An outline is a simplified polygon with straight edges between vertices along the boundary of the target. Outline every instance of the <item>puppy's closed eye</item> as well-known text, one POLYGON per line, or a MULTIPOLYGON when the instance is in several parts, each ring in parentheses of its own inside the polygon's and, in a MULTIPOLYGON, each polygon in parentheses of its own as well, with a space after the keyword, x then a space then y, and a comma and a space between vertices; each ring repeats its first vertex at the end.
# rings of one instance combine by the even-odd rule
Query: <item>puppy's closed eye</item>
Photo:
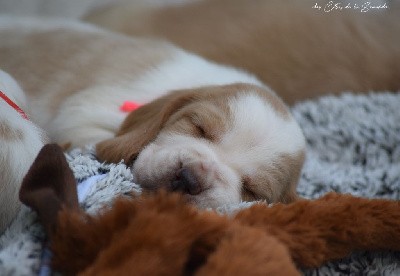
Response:
POLYGON ((170 129, 175 132, 182 134, 184 134, 197 138, 201 138, 206 139, 211 141, 214 140, 214 136, 211 131, 210 127, 208 127, 196 116, 183 116, 183 117, 171 124, 170 129))
POLYGON ((196 113, 192 113, 187 116, 188 122, 192 127, 193 133, 195 137, 202 138, 207 138, 207 130, 204 125, 204 122, 202 122, 201 117, 196 113))
POLYGON ((212 140, 212 137, 206 129, 205 127, 199 124, 194 124, 193 122, 193 125, 195 129, 196 137, 200 138, 209 139, 207 140, 212 140))
POLYGON ((251 190, 250 180, 248 177, 244 177, 241 182, 242 182, 242 199, 244 200, 251 201, 258 200, 259 198, 256 194, 256 193, 251 190))
POLYGON ((217 140, 217 136, 215 132, 215 126, 213 126, 212 122, 203 118, 199 115, 197 114, 193 114, 190 118, 191 123, 194 127, 195 129, 196 137, 201 138, 203 138, 211 141, 215 141, 217 140))

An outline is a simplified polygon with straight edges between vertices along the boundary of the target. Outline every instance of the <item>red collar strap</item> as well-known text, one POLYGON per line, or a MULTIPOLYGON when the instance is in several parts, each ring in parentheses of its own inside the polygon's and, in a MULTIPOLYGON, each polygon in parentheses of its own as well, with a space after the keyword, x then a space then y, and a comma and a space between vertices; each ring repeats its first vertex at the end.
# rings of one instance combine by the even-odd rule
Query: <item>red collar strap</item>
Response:
POLYGON ((0 92, 0 98, 2 99, 15 110, 21 115, 24 119, 29 120, 29 119, 26 113, 14 102, 9 98, 1 91, 0 92))

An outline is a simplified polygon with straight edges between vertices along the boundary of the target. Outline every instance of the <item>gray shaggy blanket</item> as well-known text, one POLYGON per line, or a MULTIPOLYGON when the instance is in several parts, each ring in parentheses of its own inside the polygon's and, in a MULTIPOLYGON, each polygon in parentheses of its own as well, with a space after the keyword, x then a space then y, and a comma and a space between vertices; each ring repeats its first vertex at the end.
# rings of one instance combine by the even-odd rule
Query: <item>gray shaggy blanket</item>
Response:
MULTIPOLYGON (((324 97, 318 100, 306 101, 295 106, 292 110, 295 117, 301 125, 307 140, 308 146, 307 158, 298 189, 300 195, 307 198, 317 198, 330 191, 372 198, 383 198, 400 200, 400 94, 380 93, 358 96, 347 94, 338 97, 324 97)), ((0 237, 0 275, 37 275, 40 263, 44 235, 34 213, 27 208, 23 208, 9 230, 0 237)), ((97 161, 90 147, 87 151, 74 150, 67 154, 67 158, 79 182, 94 176, 104 174, 98 182, 87 191, 87 196, 82 205, 88 212, 93 213, 105 204, 110 204, 117 195, 133 192, 139 194, 141 190, 139 185, 133 183, 131 172, 122 164, 102 164, 97 161)), ((400 275, 400 252, 357 252, 344 259, 329 263, 315 270, 304 271, 304 275, 400 275)), ((220 206, 219 212, 231 213, 240 208, 246 208, 250 203, 245 202, 234 206, 220 206)))

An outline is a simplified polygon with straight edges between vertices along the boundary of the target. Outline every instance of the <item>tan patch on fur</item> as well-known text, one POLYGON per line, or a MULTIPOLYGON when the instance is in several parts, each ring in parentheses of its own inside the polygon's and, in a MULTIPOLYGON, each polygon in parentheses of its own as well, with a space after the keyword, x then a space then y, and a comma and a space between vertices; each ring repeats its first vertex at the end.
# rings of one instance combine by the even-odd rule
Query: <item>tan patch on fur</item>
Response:
POLYGON ((268 89, 270 93, 265 93, 267 92, 259 87, 255 86, 252 88, 255 91, 271 105, 273 109, 285 119, 288 120, 290 117, 290 112, 288 108, 285 103, 281 100, 281 98, 276 95, 273 91, 268 89))
MULTIPOLYGON (((248 84, 239 84, 219 86, 210 86, 193 89, 174 91, 139 108, 128 115, 122 125, 115 138, 104 141, 97 144, 96 149, 97 154, 100 159, 109 162, 118 162, 124 159, 127 164, 131 163, 145 146, 155 139, 158 134, 165 126, 166 131, 178 120, 192 116, 196 113, 202 112, 205 119, 204 124, 209 123, 208 128, 215 132, 209 134, 217 139, 221 132, 230 126, 229 120, 224 120, 229 114, 227 102, 229 98, 244 93, 255 93, 268 101, 274 109, 284 117, 289 116, 289 112, 282 102, 268 90, 263 90, 259 87, 248 84), (213 109, 212 113, 215 117, 208 115, 204 116, 205 109, 210 111, 213 109)), ((185 131, 189 134, 198 135, 192 125, 188 127, 188 122, 182 122, 173 128, 177 131, 185 131)))
POLYGON ((166 43, 143 39, 126 39, 121 36, 110 34, 72 30, 61 28, 54 31, 47 31, 27 33, 22 32, 18 29, 10 29, 1 31, 0 52, 1 67, 14 76, 22 86, 30 98, 45 97, 50 104, 47 108, 55 113, 66 98, 82 90, 96 86, 105 85, 128 79, 133 80, 170 56, 170 47, 166 43), (31 72, 35 71, 34 78, 31 72))
POLYGON ((231 117, 231 112, 227 104, 229 97, 233 97, 240 91, 240 88, 249 87, 251 85, 232 84, 234 85, 218 86, 210 86, 191 90, 191 93, 198 96, 193 97, 193 100, 183 107, 175 112, 168 120, 165 125, 165 131, 175 131, 179 133, 186 134, 195 137, 206 138, 214 142, 218 141, 225 132, 232 126, 231 117))
POLYGON ((242 196, 243 200, 253 200, 266 199, 268 203, 277 202, 289 203, 295 201, 297 198, 296 188, 304 161, 305 156, 305 152, 302 151, 294 155, 284 154, 276 158, 272 161, 273 165, 258 168, 255 175, 244 176, 243 183, 242 196))
POLYGON ((171 117, 166 124, 164 129, 170 131, 188 135, 188 136, 207 139, 213 142, 220 140, 221 136, 230 126, 230 113, 226 105, 223 104, 221 99, 213 102, 207 101, 199 103, 189 104, 171 116, 171 117), (221 101, 221 104, 217 103, 221 101))
POLYGON ((227 102, 230 97, 237 97, 238 95, 249 94, 255 94, 263 99, 280 115, 285 119, 289 119, 290 115, 289 109, 277 95, 268 88, 250 84, 242 83, 234 83, 234 84, 215 86, 209 86, 190 90, 194 93, 198 94, 197 98, 200 103, 200 107, 197 101, 194 101, 192 105, 184 107, 173 116, 181 116, 182 112, 190 114, 190 113, 201 112, 207 120, 209 124, 213 124, 219 126, 222 133, 224 131, 229 127, 230 122, 228 118, 230 118, 230 111, 227 102), (208 110, 210 113, 206 114, 208 110))
POLYGON ((208 0, 157 9, 139 7, 135 4, 121 5, 95 12, 88 16, 88 20, 104 27, 132 35, 145 35, 165 38, 183 48, 201 55, 217 62, 243 68, 255 74, 273 89, 289 104, 325 93, 340 93, 344 91, 362 92, 387 90, 396 91, 400 88, 400 83, 398 79, 400 52, 400 36, 392 35, 400 32, 398 21, 398 10, 393 9, 383 12, 370 12, 368 15, 343 11, 329 13, 319 12, 311 8, 315 1, 253 1, 231 0, 208 0), (140 14, 140 20, 136 20, 131 14, 140 14))
POLYGON ((288 177, 286 178, 286 182, 287 186, 284 187, 281 195, 278 201, 284 203, 290 203, 298 199, 297 191, 296 190, 301 173, 303 166, 305 158, 305 151, 301 151, 301 152, 294 155, 285 155, 281 156, 280 160, 281 164, 287 168, 288 177))
POLYGON ((193 100, 194 94, 184 91, 179 91, 177 92, 171 93, 157 99, 139 108, 128 115, 117 133, 115 138, 109 139, 101 142, 96 145, 96 151, 98 158, 104 161, 111 162, 120 162, 123 158, 126 164, 131 164, 143 148, 154 139, 172 114, 187 103, 193 100))
POLYGON ((4 121, 0 121, 0 139, 8 141, 19 141, 24 139, 24 135, 22 131, 20 129, 16 129, 11 126, 6 122, 4 121))

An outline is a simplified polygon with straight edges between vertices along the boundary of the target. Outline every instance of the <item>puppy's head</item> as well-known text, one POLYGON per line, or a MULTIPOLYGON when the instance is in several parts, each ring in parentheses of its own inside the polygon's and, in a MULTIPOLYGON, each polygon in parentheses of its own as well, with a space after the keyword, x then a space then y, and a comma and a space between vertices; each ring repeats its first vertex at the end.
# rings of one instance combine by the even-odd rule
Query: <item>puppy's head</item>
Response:
POLYGON ((190 201, 201 207, 215 207, 224 204, 237 203, 243 200, 264 199, 268 202, 290 202, 296 198, 295 189, 304 159, 305 142, 301 130, 282 101, 270 89, 248 84, 232 84, 232 85, 205 87, 195 89, 175 91, 144 106, 129 114, 115 138, 97 144, 97 153, 100 159, 110 162, 118 162, 123 158, 127 164, 132 164, 132 169, 138 183, 146 189, 164 188, 185 193, 190 201))

